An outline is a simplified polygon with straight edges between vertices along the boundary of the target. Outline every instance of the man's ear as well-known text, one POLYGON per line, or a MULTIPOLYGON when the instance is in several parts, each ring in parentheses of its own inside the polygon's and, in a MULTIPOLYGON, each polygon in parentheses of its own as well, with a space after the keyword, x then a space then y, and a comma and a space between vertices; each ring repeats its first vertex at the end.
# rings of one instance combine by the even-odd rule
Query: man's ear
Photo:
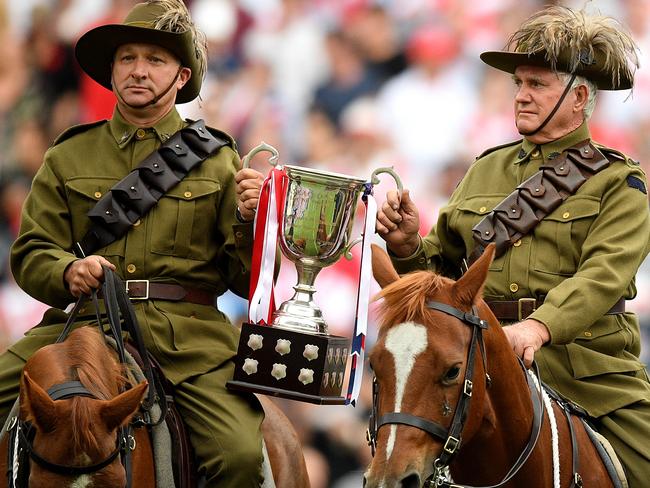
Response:
POLYGON ((574 105, 574 112, 582 112, 587 104, 589 97, 589 89, 587 85, 582 84, 575 87, 576 95, 576 101, 574 105))
POLYGON ((191 69, 187 67, 182 67, 179 73, 178 80, 178 90, 179 90, 188 82, 191 77, 192 73, 191 69))

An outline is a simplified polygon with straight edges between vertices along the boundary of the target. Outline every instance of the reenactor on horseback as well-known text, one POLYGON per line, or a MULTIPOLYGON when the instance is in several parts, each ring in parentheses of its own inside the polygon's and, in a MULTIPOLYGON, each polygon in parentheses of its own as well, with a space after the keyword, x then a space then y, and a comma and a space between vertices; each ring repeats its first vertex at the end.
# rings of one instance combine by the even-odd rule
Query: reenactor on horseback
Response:
POLYGON ((635 274, 649 251, 650 233, 646 177, 638 163, 619 151, 593 142, 587 123, 595 104, 597 90, 628 90, 634 85, 634 65, 638 65, 636 44, 615 19, 562 7, 549 7, 528 18, 511 38, 508 51, 484 52, 480 57, 486 64, 511 74, 516 85, 515 124, 523 139, 485 151, 467 172, 427 237, 420 238, 418 210, 406 191, 401 195, 391 191, 378 214, 378 229, 385 240, 396 268, 400 274, 419 269, 431 269, 457 277, 465 265, 478 257, 489 243, 496 243, 496 257, 491 266, 483 296, 502 325, 515 353, 530 367, 534 356, 543 380, 558 393, 582 407, 613 446, 623 464, 631 488, 647 487, 650 476, 650 384, 644 365, 639 361, 640 335, 638 317, 625 309, 625 302, 636 295, 635 274))
MULTIPOLYGON (((198 97, 206 68, 205 37, 196 29, 182 0, 152 0, 135 5, 122 24, 99 26, 80 37, 75 53, 84 72, 116 95, 117 103, 112 119, 74 127, 61 134, 47 153, 24 206, 20 233, 11 250, 11 268, 18 284, 32 296, 52 306, 41 322, 0 357, 0 420, 6 417, 19 392, 19 378, 25 361, 39 348, 56 340, 66 320, 65 306, 102 285, 105 265, 126 281, 127 292, 132 301, 146 346, 174 386, 174 400, 188 428, 198 467, 210 487, 260 487, 262 454, 260 426, 264 415, 258 400, 252 394, 232 394, 224 386, 231 377, 239 332, 216 306, 216 298, 229 289, 242 296, 247 296, 252 246, 252 223, 262 176, 253 170, 241 170, 235 142, 229 135, 198 122, 183 121, 174 104, 188 102, 198 97)), ((90 305, 79 311, 91 323, 95 310, 90 305)))

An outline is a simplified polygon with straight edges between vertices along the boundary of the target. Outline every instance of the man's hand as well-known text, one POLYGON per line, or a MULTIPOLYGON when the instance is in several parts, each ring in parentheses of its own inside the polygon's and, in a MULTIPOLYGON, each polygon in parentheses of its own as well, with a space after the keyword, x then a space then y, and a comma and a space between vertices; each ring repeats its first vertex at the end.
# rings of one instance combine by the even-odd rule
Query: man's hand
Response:
POLYGON ((399 257, 409 257, 418 249, 420 238, 418 233, 419 229, 419 216, 417 208, 411 199, 408 190, 403 190, 401 197, 398 192, 393 190, 387 193, 386 200, 378 211, 377 216, 376 230, 385 241, 389 250, 399 257))
POLYGON ((529 368, 532 364, 534 357, 534 353, 538 351, 544 344, 550 340, 550 334, 546 326, 542 323, 534 319, 527 319, 514 325, 502 327, 516 355, 522 358, 525 366, 529 368))
POLYGON ((103 281, 104 275, 102 265, 106 266, 112 270, 115 270, 115 266, 100 255, 92 255, 85 258, 74 261, 67 267, 64 273, 64 279, 68 285, 70 291, 74 297, 78 298, 83 294, 90 296, 92 289, 98 289, 103 281))
POLYGON ((261 189, 265 177, 257 171, 251 168, 243 168, 235 176, 235 180, 237 184, 236 190, 238 197, 237 205, 241 216, 245 221, 252 221, 255 216, 255 212, 257 208, 261 189))

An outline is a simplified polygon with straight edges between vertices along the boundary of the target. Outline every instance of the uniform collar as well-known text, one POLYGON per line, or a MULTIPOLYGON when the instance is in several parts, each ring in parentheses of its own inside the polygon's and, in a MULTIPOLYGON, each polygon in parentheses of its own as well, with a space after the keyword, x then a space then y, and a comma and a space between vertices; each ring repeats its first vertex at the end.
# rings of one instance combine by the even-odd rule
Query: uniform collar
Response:
MULTIPOLYGON (((140 127, 135 126, 126 121, 119 111, 116 106, 114 110, 113 115, 109 123, 110 130, 116 142, 120 148, 124 148, 133 138, 136 132, 140 127)), ((148 127, 144 129, 152 129, 155 133, 158 139, 163 142, 179 130, 185 126, 175 107, 152 127, 148 127)))
POLYGON ((528 160, 533 152, 538 151, 540 152, 535 156, 543 160, 552 159, 557 156, 566 149, 575 145, 580 142, 591 138, 590 132, 587 124, 585 120, 578 128, 566 135, 556 140, 540 145, 535 144, 526 139, 523 140, 516 164, 519 164, 528 160))

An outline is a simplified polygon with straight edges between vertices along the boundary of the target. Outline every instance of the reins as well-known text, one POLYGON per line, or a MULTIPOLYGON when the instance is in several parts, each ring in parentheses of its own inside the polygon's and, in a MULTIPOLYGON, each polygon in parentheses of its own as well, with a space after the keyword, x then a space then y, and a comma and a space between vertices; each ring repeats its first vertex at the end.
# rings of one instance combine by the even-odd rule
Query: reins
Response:
MULTIPOLYGON (((126 474, 126 488, 132 488, 131 452, 135 449, 134 425, 152 427, 164 422, 167 410, 166 398, 162 386, 153 372, 137 322, 134 309, 125 292, 125 285, 112 270, 104 267, 104 281, 102 288, 108 326, 108 333, 100 310, 97 291, 93 290, 92 297, 99 328, 107 338, 109 334, 113 338, 120 363, 126 364, 126 351, 123 339, 123 332, 127 332, 134 341, 143 362, 143 372, 149 384, 148 393, 141 406, 144 418, 136 418, 128 425, 118 429, 115 448, 105 459, 90 465, 66 465, 53 462, 36 452, 33 445, 36 432, 32 425, 15 417, 10 428, 8 471, 9 487, 15 488, 28 477, 28 466, 23 465, 29 458, 45 469, 58 475, 77 476, 94 473, 108 466, 120 455, 126 474), (155 403, 159 404, 161 411, 159 418, 153 422, 150 412, 155 403)), ((78 396, 98 399, 79 381, 74 380, 51 386, 47 392, 52 400, 62 400, 78 396)), ((82 295, 76 302, 56 343, 63 342, 72 329, 79 313, 89 297, 82 295)))
POLYGON ((442 451, 434 462, 433 473, 424 486, 447 488, 499 488, 512 480, 526 462, 536 445, 540 434, 544 416, 544 411, 541 386, 537 387, 531 379, 520 359, 520 363, 526 377, 533 405, 533 417, 531 434, 527 443, 515 462, 503 479, 498 484, 480 487, 473 487, 466 485, 453 484, 446 479, 445 472, 453 458, 461 448, 463 431, 472 396, 474 367, 477 348, 480 349, 485 373, 486 388, 490 386, 491 380, 487 372, 487 363, 485 347, 482 332, 488 328, 488 322, 480 318, 476 313, 468 313, 445 303, 430 301, 426 303, 428 309, 436 310, 456 318, 465 324, 472 327, 472 336, 467 355, 467 361, 461 394, 449 427, 443 426, 436 422, 417 416, 402 412, 386 413, 377 419, 379 388, 375 377, 373 384, 373 402, 367 437, 374 457, 378 430, 384 425, 397 424, 408 425, 422 430, 444 442, 442 451))

